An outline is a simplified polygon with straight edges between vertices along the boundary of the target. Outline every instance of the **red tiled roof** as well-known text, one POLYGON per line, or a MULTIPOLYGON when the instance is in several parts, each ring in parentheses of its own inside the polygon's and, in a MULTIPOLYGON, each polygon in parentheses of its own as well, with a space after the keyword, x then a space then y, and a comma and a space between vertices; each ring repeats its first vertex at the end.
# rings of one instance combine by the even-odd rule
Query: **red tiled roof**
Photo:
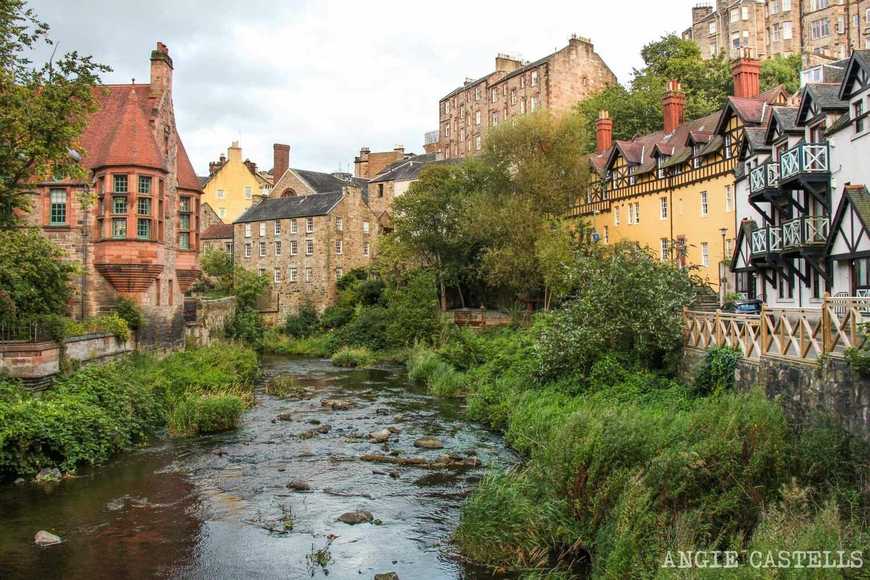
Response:
POLYGON ((85 150, 82 164, 91 169, 114 165, 135 165, 166 170, 166 165, 155 141, 146 109, 148 105, 150 85, 121 85, 96 88, 99 109, 91 117, 80 139, 80 143, 85 150))
POLYGON ((214 224, 201 233, 200 238, 204 240, 213 239, 229 239, 233 238, 233 224, 220 224, 214 224))
POLYGON ((202 191, 201 181, 196 175, 182 142, 179 136, 178 138, 177 163, 177 179, 179 188, 196 191, 202 191))

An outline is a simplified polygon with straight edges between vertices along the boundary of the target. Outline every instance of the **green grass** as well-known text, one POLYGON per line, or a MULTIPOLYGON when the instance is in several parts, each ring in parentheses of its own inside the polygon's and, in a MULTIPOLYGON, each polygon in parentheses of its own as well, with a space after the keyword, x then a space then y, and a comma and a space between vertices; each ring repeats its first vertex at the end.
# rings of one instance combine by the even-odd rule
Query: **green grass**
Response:
POLYGON ((321 334, 303 338, 291 338, 272 330, 266 332, 263 341, 262 349, 264 353, 291 356, 301 356, 322 358, 326 358, 330 356, 330 334, 321 334))
POLYGON ((195 396, 181 400, 174 407, 169 415, 168 425, 171 432, 178 435, 191 435, 213 433, 228 431, 235 429, 238 425, 240 418, 246 407, 245 401, 237 394, 228 393, 224 394, 211 394, 195 396))
POLYGON ((426 386, 434 394, 444 397, 454 397, 463 394, 467 379, 464 374, 442 359, 438 353, 426 348, 418 347, 411 351, 407 358, 406 365, 410 380, 426 386))
POLYGON ((350 368, 367 367, 375 364, 376 358, 368 348, 350 348, 346 347, 339 350, 331 357, 331 362, 335 365, 341 367, 350 368))

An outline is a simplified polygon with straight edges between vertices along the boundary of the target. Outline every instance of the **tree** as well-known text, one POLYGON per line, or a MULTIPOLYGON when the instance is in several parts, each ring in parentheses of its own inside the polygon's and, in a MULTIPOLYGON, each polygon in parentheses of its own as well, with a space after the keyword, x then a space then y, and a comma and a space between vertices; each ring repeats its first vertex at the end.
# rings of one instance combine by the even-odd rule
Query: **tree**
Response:
POLYGON ((788 56, 778 55, 763 62, 761 72, 761 80, 762 90, 766 90, 774 87, 778 85, 783 85, 787 92, 791 94, 797 93, 800 89, 800 74, 802 67, 802 59, 800 53, 788 56))
POLYGON ((227 252, 212 248, 204 250, 200 257, 200 262, 204 273, 215 282, 217 289, 228 292, 232 290, 233 282, 233 262, 232 255, 227 252))
POLYGON ((67 261, 62 249, 34 229, 0 229, 0 312, 0 321, 5 322, 23 321, 44 315, 65 315, 73 292, 70 283, 71 276, 78 270, 78 264, 67 261))
POLYGON ((48 25, 39 21, 33 11, 25 6, 24 0, 0 0, 0 143, 5 144, 0 149, 0 228, 15 224, 17 212, 28 210, 32 182, 39 177, 55 175, 81 179, 87 177, 78 162, 81 152, 77 140, 96 106, 95 87, 99 83, 98 75, 111 69, 93 61, 91 56, 82 56, 73 51, 40 66, 34 65, 28 55, 36 46, 53 44, 48 36, 48 25))

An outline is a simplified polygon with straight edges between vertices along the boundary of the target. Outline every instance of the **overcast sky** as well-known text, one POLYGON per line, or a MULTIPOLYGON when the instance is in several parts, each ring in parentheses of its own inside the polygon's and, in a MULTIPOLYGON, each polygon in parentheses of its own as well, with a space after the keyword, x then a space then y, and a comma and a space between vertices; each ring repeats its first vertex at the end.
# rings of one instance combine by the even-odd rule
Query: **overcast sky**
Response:
POLYGON ((209 161, 217 158, 233 140, 240 140, 244 155, 266 170, 272 167, 272 143, 281 142, 291 144, 291 166, 325 171, 352 170, 353 157, 365 145, 377 152, 402 144, 408 151, 421 152, 424 132, 437 128, 437 100, 470 77, 477 78, 493 70, 495 54, 506 51, 532 61, 566 45, 571 33, 592 38, 597 51, 624 83, 640 61, 639 48, 667 32, 678 32, 690 25, 690 9, 696 0, 516 1, 459 1, 247 0, 31 0, 31 6, 51 27, 60 52, 76 49, 115 69, 103 82, 148 82, 150 51, 158 40, 166 44, 174 61, 174 100, 178 129, 198 173, 205 174, 209 161))

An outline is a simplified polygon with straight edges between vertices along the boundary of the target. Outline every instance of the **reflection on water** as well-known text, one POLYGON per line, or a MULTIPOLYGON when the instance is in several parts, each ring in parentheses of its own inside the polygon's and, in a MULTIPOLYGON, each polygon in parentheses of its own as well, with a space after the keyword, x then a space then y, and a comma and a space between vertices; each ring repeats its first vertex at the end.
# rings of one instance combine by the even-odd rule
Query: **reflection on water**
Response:
POLYGON ((459 402, 433 399, 405 383, 403 375, 390 370, 342 371, 322 361, 273 358, 265 361, 267 375, 290 374, 311 390, 311 399, 287 402, 259 393, 257 406, 246 414, 241 430, 205 438, 166 441, 49 488, 30 485, 0 487, 0 578, 115 578, 128 577, 239 578, 282 577, 370 578, 376 573, 396 571, 402 579, 495 578, 486 572, 461 566, 447 541, 457 522, 461 504, 482 476, 482 469, 445 471, 359 461, 364 453, 435 459, 446 453, 461 457, 478 456, 484 466, 502 466, 516 460, 496 435, 463 421, 459 402), (343 512, 371 511, 377 523, 352 526, 335 521, 343 512), (45 548, 33 545, 33 536, 38 529, 52 530, 65 540, 62 544, 45 548), (416 450, 412 441, 423 435, 437 436, 446 444, 443 450, 416 450), (386 444, 371 444, 365 434, 394 426, 401 431, 386 444), (321 406, 321 399, 344 399, 354 404, 349 410, 333 411, 321 406), (309 485, 310 491, 288 490, 290 480, 309 485))

